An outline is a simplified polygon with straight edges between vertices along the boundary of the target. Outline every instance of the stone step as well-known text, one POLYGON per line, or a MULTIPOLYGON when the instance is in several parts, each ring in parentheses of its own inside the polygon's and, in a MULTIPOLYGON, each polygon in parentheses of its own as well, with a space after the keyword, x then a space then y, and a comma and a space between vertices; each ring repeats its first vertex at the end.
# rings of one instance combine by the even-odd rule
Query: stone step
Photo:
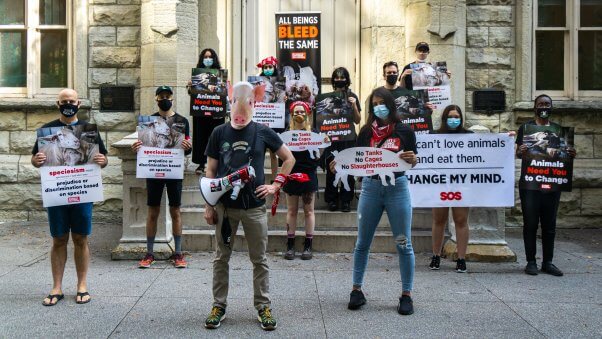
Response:
MULTIPOLYGON (((313 249, 317 252, 338 253, 349 253, 353 251, 357 236, 357 232, 351 231, 314 231, 313 249)), ((215 250, 215 232, 212 230, 184 230, 182 246, 183 250, 192 252, 211 251, 215 250)), ((385 231, 376 231, 371 248, 371 253, 392 253, 396 252, 395 245, 391 232, 385 231)), ((270 230, 268 233, 268 252, 280 252, 284 251, 287 237, 285 230, 270 230)), ((426 252, 431 250, 431 235, 430 231, 412 231, 412 245, 415 252, 426 252)), ((234 239, 233 246, 233 251, 247 251, 247 246, 243 230, 240 227, 234 239)), ((297 232, 298 238, 296 242, 296 248, 297 252, 301 252, 303 243, 303 232, 297 232)))
MULTIPOLYGON (((345 213, 341 212, 333 212, 321 210, 315 210, 316 229, 322 229, 327 228, 331 229, 352 228, 357 228, 357 211, 353 211, 345 213)), ((198 230, 206 227, 210 227, 203 218, 204 211, 204 207, 198 206, 182 206, 181 209, 183 229, 198 230)), ((412 230, 431 230, 432 216, 430 209, 414 209, 412 221, 412 230)), ((285 230, 286 221, 286 209, 279 208, 276 215, 272 216, 269 208, 266 212, 268 216, 268 227, 273 228, 285 230)), ((389 229, 389 224, 386 211, 381 218, 378 225, 378 229, 389 229)), ((303 229, 303 219, 302 214, 298 214, 298 229, 303 229)))

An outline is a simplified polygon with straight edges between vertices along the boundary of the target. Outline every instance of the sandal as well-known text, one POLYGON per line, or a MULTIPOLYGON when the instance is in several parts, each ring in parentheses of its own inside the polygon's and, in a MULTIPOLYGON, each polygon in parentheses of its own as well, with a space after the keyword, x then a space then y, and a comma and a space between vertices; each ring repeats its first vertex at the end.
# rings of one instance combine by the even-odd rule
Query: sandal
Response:
POLYGON ((49 303, 45 303, 43 299, 42 304, 44 306, 53 306, 57 304, 60 300, 64 299, 64 294, 50 294, 44 299, 49 299, 50 301, 49 303), (55 299, 57 300, 53 304, 52 300, 55 299))
POLYGON ((85 304, 90 302, 91 300, 91 298, 86 299, 88 300, 84 300, 82 299, 86 296, 90 296, 88 292, 77 292, 76 299, 76 303, 79 304, 85 304), (79 302, 77 299, 79 296, 79 302))

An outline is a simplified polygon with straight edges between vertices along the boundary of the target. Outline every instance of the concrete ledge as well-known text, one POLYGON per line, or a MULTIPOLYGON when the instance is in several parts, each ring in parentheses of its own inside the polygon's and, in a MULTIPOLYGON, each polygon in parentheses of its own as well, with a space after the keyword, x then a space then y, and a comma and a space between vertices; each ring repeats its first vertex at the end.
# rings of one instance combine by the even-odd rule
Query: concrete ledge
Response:
MULTIPOLYGON (((470 261, 489 262, 515 262, 517 258, 516 254, 506 245, 478 244, 469 244, 467 248, 466 260, 470 261)), ((457 260, 457 247, 455 242, 449 239, 445 244, 442 253, 442 255, 453 260, 457 260)))
MULTIPOLYGON (((147 252, 146 244, 137 242, 138 243, 121 243, 115 248, 111 252, 111 260, 139 260, 143 258, 147 252)), ((174 250, 173 243, 154 243, 154 251, 155 259, 160 260, 165 260, 169 259, 172 255, 174 250)))

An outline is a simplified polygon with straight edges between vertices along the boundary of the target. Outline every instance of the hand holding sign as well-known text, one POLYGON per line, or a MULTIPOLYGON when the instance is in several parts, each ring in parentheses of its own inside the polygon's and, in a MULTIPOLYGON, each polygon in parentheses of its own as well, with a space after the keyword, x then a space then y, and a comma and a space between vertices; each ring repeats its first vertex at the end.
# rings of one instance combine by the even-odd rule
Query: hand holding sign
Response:
POLYGON ((383 185, 387 186, 387 177, 389 178, 392 185, 395 185, 395 177, 394 173, 399 173, 409 169, 413 166, 406 161, 405 156, 403 161, 398 154, 384 149, 368 147, 356 147, 343 150, 342 152, 334 151, 332 153, 335 157, 334 162, 336 162, 334 168, 336 173, 334 182, 335 188, 342 179, 345 190, 351 191, 346 179, 348 175, 359 176, 368 176, 379 175, 383 185))
POLYGON ((319 157, 319 149, 329 147, 331 143, 327 135, 321 133, 319 134, 314 132, 299 130, 291 130, 280 134, 279 135, 281 139, 291 151, 297 152, 306 150, 309 151, 311 159, 315 159, 319 157))

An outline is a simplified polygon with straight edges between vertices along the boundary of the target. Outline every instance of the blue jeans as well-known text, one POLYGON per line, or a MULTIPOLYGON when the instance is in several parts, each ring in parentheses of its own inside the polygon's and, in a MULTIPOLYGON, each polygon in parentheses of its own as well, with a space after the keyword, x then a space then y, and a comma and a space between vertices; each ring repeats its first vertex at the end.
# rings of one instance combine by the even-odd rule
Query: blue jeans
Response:
POLYGON ((415 259, 411 241, 412 209, 407 177, 403 176, 395 179, 396 185, 383 186, 380 179, 364 178, 362 182, 362 188, 358 208, 358 236, 354 251, 353 286, 362 286, 365 271, 367 264, 370 248, 376 229, 384 210, 386 210, 398 253, 401 278, 403 291, 412 291, 415 263, 415 259))

